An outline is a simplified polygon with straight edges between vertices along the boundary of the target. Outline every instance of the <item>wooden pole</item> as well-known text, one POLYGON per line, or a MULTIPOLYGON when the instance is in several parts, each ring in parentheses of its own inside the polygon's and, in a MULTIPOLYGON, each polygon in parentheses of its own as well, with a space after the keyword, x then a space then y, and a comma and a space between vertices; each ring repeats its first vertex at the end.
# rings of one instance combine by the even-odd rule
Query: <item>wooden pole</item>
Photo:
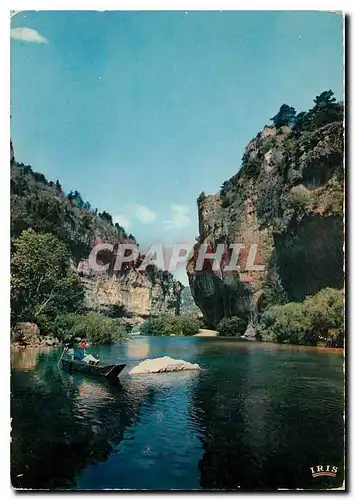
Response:
POLYGON ((59 366, 61 361, 64 354, 67 350, 67 347, 64 347, 59 360, 57 364, 58 368, 59 366))

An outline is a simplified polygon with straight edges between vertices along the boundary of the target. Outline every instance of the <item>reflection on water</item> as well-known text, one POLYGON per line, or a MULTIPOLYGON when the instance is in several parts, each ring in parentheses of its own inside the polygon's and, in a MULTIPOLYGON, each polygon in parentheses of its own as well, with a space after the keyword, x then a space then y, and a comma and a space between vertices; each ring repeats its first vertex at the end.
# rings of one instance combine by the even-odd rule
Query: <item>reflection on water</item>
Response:
POLYGON ((39 347, 26 347, 28 348, 20 347, 15 347, 11 349, 11 366, 18 370, 32 370, 36 368, 38 363, 39 358, 42 353, 47 354, 51 351, 51 348, 47 346, 41 346, 39 347))
POLYGON ((118 345, 94 347, 93 351, 105 362, 125 361, 130 367, 146 357, 169 356, 199 363, 202 371, 128 376, 122 376, 120 386, 113 387, 102 381, 79 374, 70 375, 58 369, 56 364, 61 351, 57 349, 12 352, 12 482, 16 487, 98 489, 109 488, 158 489, 260 489, 340 487, 343 477, 343 388, 342 357, 333 352, 251 343, 236 342, 228 339, 136 337, 118 345), (312 478, 308 467, 323 463, 337 465, 340 471, 337 478, 312 478))
MULTIPOLYGON (((325 356, 314 350, 272 347, 255 344, 241 344, 233 352, 229 351, 225 363, 218 373, 211 371, 207 377, 201 377, 193 395, 193 408, 200 408, 200 418, 204 423, 204 453, 199 463, 201 474, 201 486, 210 489, 229 489, 264 490, 280 488, 305 488, 334 487, 336 480, 327 478, 317 481, 311 477, 309 468, 314 464, 330 463, 338 466, 340 471, 335 484, 341 486, 343 479, 343 438, 342 359, 332 354, 325 356)), ((212 345, 205 349, 215 352, 216 346, 212 345)))
POLYGON ((125 354, 127 359, 132 359, 136 360, 148 358, 150 354, 150 344, 148 338, 140 338, 138 339, 131 339, 127 341, 124 345, 125 349, 125 354))

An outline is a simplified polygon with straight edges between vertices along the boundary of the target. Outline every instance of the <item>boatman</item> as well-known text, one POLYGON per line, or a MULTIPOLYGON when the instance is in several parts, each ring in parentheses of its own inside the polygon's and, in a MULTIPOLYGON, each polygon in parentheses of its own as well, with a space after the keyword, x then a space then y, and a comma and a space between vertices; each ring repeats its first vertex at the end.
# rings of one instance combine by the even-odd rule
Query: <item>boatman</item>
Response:
POLYGON ((91 355, 86 353, 86 344, 85 340, 81 340, 78 344, 74 357, 74 359, 79 360, 77 361, 82 361, 88 364, 97 364, 101 361, 100 360, 91 355))

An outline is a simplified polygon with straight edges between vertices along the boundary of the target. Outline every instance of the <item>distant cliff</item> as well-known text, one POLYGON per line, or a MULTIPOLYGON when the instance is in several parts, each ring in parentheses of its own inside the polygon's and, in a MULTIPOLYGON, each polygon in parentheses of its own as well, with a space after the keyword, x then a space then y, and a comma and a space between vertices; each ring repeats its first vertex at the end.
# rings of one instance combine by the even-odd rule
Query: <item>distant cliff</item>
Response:
POLYGON ((315 106, 306 113, 301 113, 289 124, 287 118, 276 120, 276 126, 266 126, 247 146, 238 172, 223 184, 218 194, 206 196, 203 192, 198 199, 199 233, 199 243, 207 243, 212 250, 220 243, 243 243, 246 248, 241 250, 239 262, 240 271, 224 271, 225 264, 215 273, 211 268, 195 272, 196 257, 192 258, 186 268, 193 297, 209 326, 215 327, 223 317, 237 315, 253 319, 257 312, 280 295, 287 301, 300 301, 326 287, 343 288, 343 196, 344 180, 343 157, 343 106, 335 100, 328 91, 315 98, 315 106), (258 245, 254 265, 264 265, 266 269, 246 270, 247 250, 252 243, 258 245))
POLYGON ((85 302, 87 308, 122 316, 134 316, 147 317, 151 315, 168 314, 179 315, 181 307, 181 291, 184 287, 173 278, 170 273, 151 268, 146 272, 138 271, 135 266, 111 275, 107 273, 102 274, 96 273, 89 269, 87 261, 80 261, 78 271, 85 286, 86 293, 85 302))
POLYGON ((185 286, 182 291, 181 294, 181 315, 191 315, 195 316, 202 317, 202 314, 200 310, 196 305, 192 296, 191 291, 189 286, 185 286))
POLYGON ((138 263, 133 263, 119 272, 95 273, 89 269, 87 260, 90 252, 95 245, 101 242, 115 244, 122 242, 136 243, 133 235, 127 235, 123 227, 113 223, 111 215, 105 211, 101 213, 91 207, 89 203, 84 201, 77 190, 65 195, 58 179, 56 182, 48 181, 43 174, 34 172, 31 167, 15 162, 12 144, 10 142, 11 164, 11 239, 12 243, 25 229, 32 228, 37 232, 54 234, 70 248, 73 262, 78 271, 86 290, 85 304, 88 309, 113 312, 120 316, 147 316, 161 313, 180 314, 180 295, 183 287, 167 272, 160 271, 149 265, 146 272, 137 271, 138 263))

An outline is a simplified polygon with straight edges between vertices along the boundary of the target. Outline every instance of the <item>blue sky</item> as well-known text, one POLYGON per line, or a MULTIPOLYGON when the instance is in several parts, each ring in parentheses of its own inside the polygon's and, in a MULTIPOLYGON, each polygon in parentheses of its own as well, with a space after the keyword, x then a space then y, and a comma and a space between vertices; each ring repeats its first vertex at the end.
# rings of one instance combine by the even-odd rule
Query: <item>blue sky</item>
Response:
POLYGON ((311 108, 314 96, 330 88, 342 99, 342 18, 339 14, 323 12, 104 12, 27 12, 18 13, 12 20, 11 65, 11 132, 17 160, 29 164, 52 180, 59 178, 65 191, 77 189, 92 206, 109 212, 144 245, 157 241, 166 243, 192 241, 198 232, 196 199, 200 192, 217 192, 222 182, 238 171, 245 146, 278 110, 283 102, 295 106, 298 111, 311 108))

